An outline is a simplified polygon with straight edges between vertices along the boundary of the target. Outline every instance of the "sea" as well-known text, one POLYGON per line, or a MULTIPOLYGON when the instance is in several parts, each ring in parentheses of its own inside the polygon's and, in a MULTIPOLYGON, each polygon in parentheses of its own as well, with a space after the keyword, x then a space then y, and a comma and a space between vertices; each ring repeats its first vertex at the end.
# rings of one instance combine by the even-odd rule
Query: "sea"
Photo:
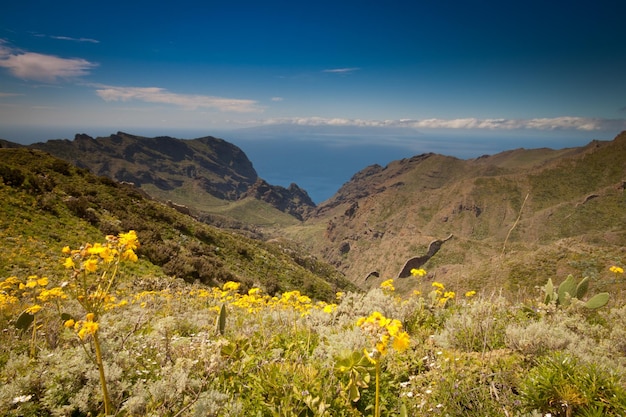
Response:
POLYGON ((293 183, 305 190, 317 205, 330 198, 359 171, 373 164, 385 166, 392 161, 432 152, 464 159, 469 159, 519 148, 546 148, 559 149, 586 145, 593 140, 611 140, 620 132, 610 133, 550 131, 546 132, 516 131, 512 132, 492 131, 442 131, 430 132, 354 129, 334 131, 326 129, 277 129, 199 130, 170 129, 160 130, 136 128, 119 129, 103 128, 93 129, 47 128, 9 129, 0 127, 0 138, 23 144, 45 141, 49 139, 73 139, 76 133, 85 133, 93 137, 112 135, 119 130, 132 134, 151 137, 160 136, 170 136, 183 139, 191 139, 206 136, 215 136, 232 143, 242 149, 251 161, 259 176, 271 184, 287 187, 293 183))

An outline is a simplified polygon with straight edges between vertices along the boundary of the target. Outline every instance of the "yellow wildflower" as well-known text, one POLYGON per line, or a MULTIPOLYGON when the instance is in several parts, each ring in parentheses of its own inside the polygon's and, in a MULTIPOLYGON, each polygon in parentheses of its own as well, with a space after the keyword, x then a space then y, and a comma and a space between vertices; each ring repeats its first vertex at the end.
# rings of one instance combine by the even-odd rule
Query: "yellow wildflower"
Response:
POLYGON ((119 241, 121 245, 125 247, 125 249, 128 249, 133 250, 138 248, 139 246, 138 238, 136 232, 133 230, 128 231, 130 232, 124 233, 120 233, 119 236, 119 241))
POLYGON ((64 327, 69 328, 71 328, 75 326, 75 321, 72 319, 70 319, 64 322, 64 327))
POLYGON ((0 282, 0 290, 8 289, 16 285, 22 284, 21 283, 21 281, 15 276, 11 276, 0 282))
POLYGON ((410 272, 412 276, 417 277, 422 277, 426 275, 426 271, 425 270, 420 268, 420 269, 413 268, 410 272))
POLYGON ((18 298, 14 296, 5 294, 2 292, 0 292, 0 310, 1 312, 3 308, 6 308, 10 306, 19 302, 18 298))
POLYGON ((303 295, 300 295, 297 299, 298 302, 302 304, 307 304, 311 303, 311 299, 307 296, 303 295))
POLYGON ((622 274, 624 273, 624 269, 620 267, 616 266, 611 266, 610 269, 611 272, 618 274, 622 274))
POLYGON ((476 291, 472 290, 473 291, 469 291, 465 293, 465 297, 469 298, 474 296, 476 293, 476 291))
POLYGON ((336 297, 339 301, 340 300, 345 296, 345 293, 340 291, 338 292, 336 292, 336 297))
POLYGON ((99 255, 107 249, 107 247, 99 243, 95 243, 87 248, 87 254, 92 255, 99 255))
POLYGON ((369 357, 371 362, 376 363, 372 358, 379 356, 384 356, 387 352, 390 341, 393 348, 398 351, 403 351, 409 346, 410 338, 408 334, 402 330, 402 324, 399 320, 387 318, 375 310, 368 318, 362 317, 357 321, 357 325, 376 337, 375 348, 371 354, 366 351, 365 352, 369 357))
POLYGON ((409 347, 410 343, 410 338, 407 332, 402 332, 400 333, 399 333, 395 336, 393 341, 392 346, 395 350, 401 352, 405 350, 409 347))
POLYGON ((37 285, 44 287, 47 285, 48 285, 48 278, 46 277, 41 277, 43 278, 37 279, 37 285))
POLYGON ((70 254, 71 252, 71 250, 69 246, 65 246, 64 248, 63 246, 62 253, 65 254, 70 254))
POLYGON ((85 261, 83 265, 86 271, 87 270, 89 272, 95 272, 97 269, 98 261, 95 259, 87 259, 89 260, 85 261))
POLYGON ((78 330, 78 335, 81 340, 84 340, 87 335, 94 335, 97 331, 99 326, 100 325, 96 322, 91 321, 81 322, 81 327, 79 331, 78 330))
POLYGON ((63 265, 67 268, 74 268, 75 266, 75 264, 71 257, 67 257, 64 262, 63 265))
POLYGON ((132 262, 137 262, 138 258, 134 251, 131 249, 127 249, 122 253, 121 258, 124 260, 128 260, 132 262))
POLYGON ((68 297, 63 291, 61 287, 55 287, 48 290, 46 289, 42 290, 38 297, 37 298, 43 302, 46 302, 52 299, 56 298, 63 299, 67 299, 68 297))
POLYGON ((42 308, 42 306, 38 305, 34 305, 29 307, 25 310, 25 312, 30 314, 34 314, 41 310, 42 308))
POLYGON ((395 288, 393 284, 394 280, 392 279, 388 279, 380 284, 380 288, 386 291, 392 292, 395 291, 395 288))
POLYGON ((99 251, 99 255, 103 260, 104 262, 109 263, 113 261, 118 252, 114 249, 108 248, 110 247, 105 247, 100 253, 99 251))
POLYGON ((227 281, 222 287, 224 291, 236 291, 239 289, 240 285, 240 283, 231 281, 227 281))
POLYGON ((93 313, 88 313, 86 316, 86 320, 89 321, 93 321, 95 317, 95 314, 93 313))
POLYGON ((441 283, 435 281, 435 282, 432 283, 432 287, 442 290, 446 289, 445 288, 445 286, 441 283))
POLYGON ((399 332, 402 328, 402 324, 399 320, 395 319, 394 319, 386 326, 387 330, 391 336, 395 337, 399 332))
POLYGON ((323 307, 323 311, 326 313, 333 313, 336 309, 337 306, 334 304, 328 304, 323 307))

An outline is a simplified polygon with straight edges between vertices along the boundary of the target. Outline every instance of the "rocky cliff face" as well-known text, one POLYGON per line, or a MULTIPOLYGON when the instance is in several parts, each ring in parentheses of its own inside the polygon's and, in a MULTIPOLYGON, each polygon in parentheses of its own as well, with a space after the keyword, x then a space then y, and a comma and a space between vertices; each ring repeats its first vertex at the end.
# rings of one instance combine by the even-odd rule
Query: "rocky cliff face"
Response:
POLYGON ((244 197, 252 197, 269 203, 273 206, 284 212, 292 215, 300 220, 305 219, 316 206, 309 196, 307 192, 293 183, 287 188, 271 185, 259 178, 245 193, 244 197))
POLYGON ((64 140, 53 140, 32 145, 79 166, 87 168, 96 174, 109 177, 121 181, 133 183, 140 188, 150 184, 162 190, 172 190, 182 186, 186 183, 193 183, 202 190, 218 198, 228 200, 237 200, 257 180, 258 176, 251 163, 241 149, 221 139, 210 137, 191 140, 182 140, 169 137, 146 138, 119 132, 108 137, 93 138, 84 134, 76 135, 74 141, 64 140))
POLYGON ((266 202, 278 209, 301 219, 307 214, 314 205, 307 193, 294 184, 287 189, 270 185, 259 178, 251 162, 241 149, 225 140, 209 136, 191 140, 183 140, 166 136, 153 138, 137 136, 122 132, 106 137, 93 138, 84 134, 77 134, 73 140, 52 140, 30 146, 40 149, 99 175, 109 177, 121 182, 133 183, 137 187, 155 192, 160 196, 176 202, 176 195, 193 194, 204 192, 215 198, 228 201, 234 201, 250 196, 266 202))

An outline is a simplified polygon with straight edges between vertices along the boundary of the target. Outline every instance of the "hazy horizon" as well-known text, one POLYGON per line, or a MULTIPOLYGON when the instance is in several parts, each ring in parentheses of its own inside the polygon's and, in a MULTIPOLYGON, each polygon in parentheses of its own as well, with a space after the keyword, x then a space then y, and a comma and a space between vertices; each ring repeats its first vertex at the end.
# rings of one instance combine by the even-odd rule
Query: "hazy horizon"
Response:
POLYGON ((464 159, 468 159, 518 148, 532 149, 545 147, 555 149, 583 146, 594 140, 612 140, 616 135, 604 137, 582 132, 575 134, 557 131, 530 136, 524 132, 476 132, 472 135, 464 134, 457 131, 444 131, 425 133, 397 129, 393 135, 385 130, 362 128, 345 130, 341 132, 309 127, 306 131, 284 127, 273 126, 269 131, 267 127, 229 130, 215 130, 211 131, 176 129, 120 129, 113 131, 107 128, 85 129, 20 129, 10 138, 11 131, 0 127, 0 138, 23 144, 29 144, 54 139, 73 139, 76 134, 83 133, 93 137, 105 137, 120 131, 145 137, 169 136, 181 139, 193 139, 206 136, 219 137, 241 148, 248 156, 259 176, 271 184, 287 187, 293 182, 305 190, 318 205, 329 198, 357 172, 372 164, 384 166, 393 161, 424 153, 437 153, 464 159))

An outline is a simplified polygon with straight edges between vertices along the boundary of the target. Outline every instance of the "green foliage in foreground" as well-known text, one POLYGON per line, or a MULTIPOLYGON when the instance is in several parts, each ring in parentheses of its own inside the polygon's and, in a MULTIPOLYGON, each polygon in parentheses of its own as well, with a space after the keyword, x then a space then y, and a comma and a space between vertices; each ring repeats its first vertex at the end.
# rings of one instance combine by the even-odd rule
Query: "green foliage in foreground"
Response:
POLYGON ((391 279, 367 293, 338 293, 336 303, 317 302, 295 290, 272 296, 255 287, 245 291, 240 283, 230 282, 215 288, 162 277, 144 276, 140 282, 130 278, 118 261, 134 261, 135 233, 108 236, 106 244, 84 245, 79 249, 63 248, 66 273, 3 278, 0 285, 0 414, 4 416, 85 416, 89 415, 146 416, 367 416, 371 415, 532 416, 550 413, 554 416, 623 416, 626 412, 626 306, 590 310, 573 298, 568 305, 543 304, 543 299, 530 306, 513 305, 500 297, 485 298, 471 290, 462 298, 436 281, 427 298, 415 293, 405 298, 397 296, 391 279), (24 313, 33 317, 29 323, 19 322, 24 313))

